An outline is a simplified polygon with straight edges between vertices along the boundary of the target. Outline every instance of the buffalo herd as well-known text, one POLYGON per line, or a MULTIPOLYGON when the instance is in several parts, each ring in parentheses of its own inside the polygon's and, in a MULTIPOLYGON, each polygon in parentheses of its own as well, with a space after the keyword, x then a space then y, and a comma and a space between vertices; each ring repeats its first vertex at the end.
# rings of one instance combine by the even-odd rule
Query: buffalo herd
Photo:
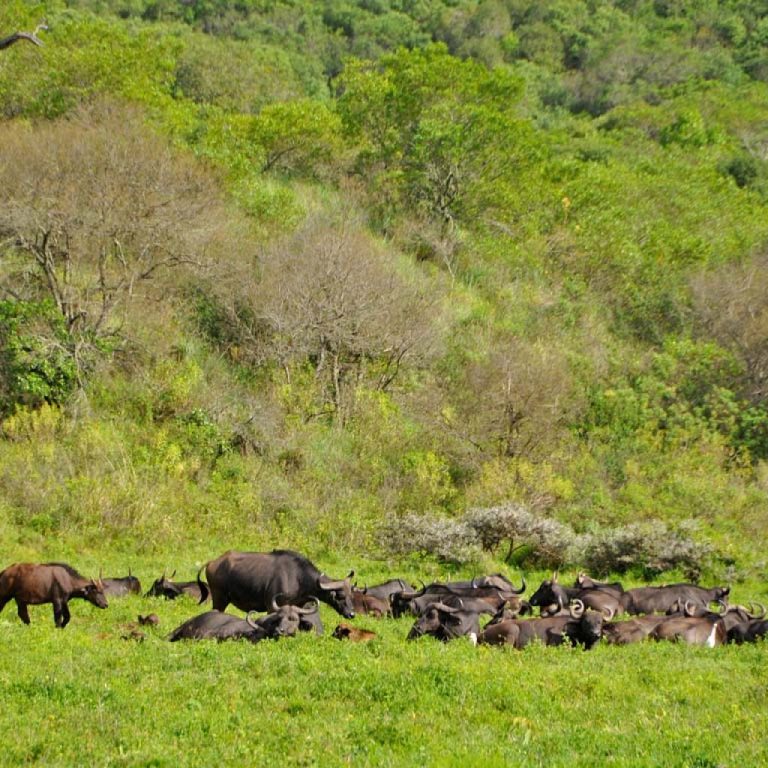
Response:
MULTIPOLYGON (((621 645, 647 640, 668 640, 709 647, 730 643, 754 642, 765 638, 768 627, 765 608, 757 603, 742 605, 729 603, 729 586, 707 588, 688 583, 626 589, 619 583, 597 582, 581 572, 572 587, 559 583, 556 572, 524 600, 525 579, 518 588, 500 573, 464 581, 428 584, 417 590, 401 578, 363 589, 352 583, 354 571, 337 580, 319 571, 305 556, 284 549, 267 553, 228 551, 200 568, 194 581, 176 582, 162 574, 144 596, 169 599, 185 596, 202 605, 210 599, 211 609, 187 620, 169 634, 168 640, 243 639, 251 642, 291 636, 300 631, 324 633, 318 605, 323 602, 347 620, 363 615, 377 618, 411 616, 414 620, 407 639, 428 635, 443 641, 465 638, 476 644, 507 645, 520 649, 533 642, 554 645, 568 644, 589 649, 599 642, 621 645), (230 604, 247 614, 244 619, 224 612, 230 604)), ((69 601, 79 597, 100 608, 107 608, 107 598, 141 593, 140 581, 129 572, 128 577, 88 579, 65 563, 17 563, 0 572, 0 611, 13 598, 20 620, 29 625, 28 605, 52 603, 55 626, 63 629, 70 621, 69 601)), ((342 622, 335 629, 332 637, 360 642, 375 639, 375 632, 342 622)), ((140 626, 159 624, 156 614, 138 617, 140 626)), ((145 636, 136 626, 125 638, 141 639, 145 636)))

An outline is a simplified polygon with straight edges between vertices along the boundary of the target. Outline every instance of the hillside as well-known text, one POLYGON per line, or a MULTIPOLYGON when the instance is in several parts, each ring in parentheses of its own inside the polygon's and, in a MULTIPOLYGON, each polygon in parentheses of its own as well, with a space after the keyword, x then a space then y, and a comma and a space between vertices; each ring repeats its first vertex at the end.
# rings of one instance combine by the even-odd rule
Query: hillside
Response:
POLYGON ((427 555, 454 566, 509 561, 526 568, 590 564, 595 572, 706 574, 733 579, 764 578, 768 499, 768 23, 757 2, 459 0, 283 1, 58 0, 34 3, 11 0, 0 7, 0 37, 47 22, 38 47, 22 40, 0 51, 0 527, 8 560, 106 548, 148 556, 184 545, 190 559, 205 559, 215 546, 289 546, 313 554, 379 559, 427 555))

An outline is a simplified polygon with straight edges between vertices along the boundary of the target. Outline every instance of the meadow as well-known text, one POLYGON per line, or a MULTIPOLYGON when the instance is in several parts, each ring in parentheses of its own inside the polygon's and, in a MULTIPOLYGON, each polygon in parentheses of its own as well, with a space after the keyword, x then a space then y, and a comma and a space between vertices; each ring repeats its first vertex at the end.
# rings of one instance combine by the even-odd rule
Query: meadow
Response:
MULTIPOLYGON (((168 642, 164 639, 174 627, 201 610, 187 597, 174 601, 134 596, 113 599, 105 612, 81 601, 72 601, 72 621, 64 631, 54 630, 50 605, 31 607, 31 626, 21 625, 12 602, 0 616, 0 693, 6 737, 0 745, 0 765, 185 766, 232 765, 249 759, 273 764, 281 760, 293 765, 680 766, 762 765, 768 762, 768 728, 766 648, 762 645, 710 649, 651 643, 625 647, 600 645, 590 652, 568 648, 532 647, 521 652, 497 647, 474 647, 466 640, 442 644, 430 638, 405 641, 412 619, 382 620, 359 616, 353 623, 379 633, 369 644, 345 644, 329 636, 340 617, 322 605, 326 636, 303 635, 274 642, 168 642), (138 614, 158 613, 160 626, 145 628, 145 641, 123 639, 138 614)), ((765 586, 742 584, 735 589, 734 600, 767 599, 765 586)), ((146 591, 149 568, 138 567, 146 591)), ((529 584, 538 584, 541 574, 529 574, 529 584)), ((378 577, 379 563, 365 576, 378 577)))

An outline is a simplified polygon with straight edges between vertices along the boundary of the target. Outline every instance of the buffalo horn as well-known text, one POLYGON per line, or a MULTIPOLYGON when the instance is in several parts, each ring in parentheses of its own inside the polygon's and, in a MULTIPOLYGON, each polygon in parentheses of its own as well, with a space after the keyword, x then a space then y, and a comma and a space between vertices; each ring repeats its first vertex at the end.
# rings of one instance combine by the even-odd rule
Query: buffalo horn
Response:
POLYGON ((612 607, 604 606, 602 609, 602 613, 607 621, 612 621, 615 615, 615 611, 612 607))
MULTIPOLYGON (((278 611, 281 606, 277 603, 277 598, 284 595, 284 593, 278 593, 273 596, 271 603, 271 608, 273 612, 278 611)), ((288 600, 285 604, 287 605, 289 602, 288 600)))
POLYGON ((297 608, 300 614, 304 615, 316 612, 319 607, 319 601, 313 597, 312 599, 312 603, 311 607, 307 607, 308 603, 302 608, 297 608))
POLYGON ((514 594, 522 594, 525 592, 527 587, 526 582, 524 576, 522 576, 522 585, 520 589, 516 589, 512 588, 511 589, 510 591, 514 594))
POLYGON ((441 602, 440 602, 429 605, 429 607, 442 612, 453 614, 463 609, 460 607, 449 606, 441 602))
POLYGON ((686 600, 684 606, 684 612, 686 616, 691 618, 695 617, 697 607, 695 603, 689 600, 686 600))
POLYGON ((246 616, 245 619, 249 626, 254 629, 259 629, 259 627, 256 623, 255 619, 252 617, 258 615, 257 611, 249 611, 246 616))
POLYGON ((765 617, 766 613, 766 607, 760 603, 754 602, 756 603, 751 602, 747 605, 749 609, 748 614, 752 619, 761 619, 765 617), (757 610, 756 614, 754 610, 756 606, 757 610))
POLYGON ((584 612, 585 608, 583 601, 579 599, 574 599, 570 607, 570 615, 576 619, 581 618, 584 612))
POLYGON ((353 570, 351 570, 346 578, 346 580, 349 580, 353 578, 355 574, 354 568, 353 570))
POLYGON ((343 588, 346 582, 345 580, 329 581, 322 581, 323 577, 321 575, 321 579, 318 583, 319 588, 326 591, 330 591, 339 589, 343 588))

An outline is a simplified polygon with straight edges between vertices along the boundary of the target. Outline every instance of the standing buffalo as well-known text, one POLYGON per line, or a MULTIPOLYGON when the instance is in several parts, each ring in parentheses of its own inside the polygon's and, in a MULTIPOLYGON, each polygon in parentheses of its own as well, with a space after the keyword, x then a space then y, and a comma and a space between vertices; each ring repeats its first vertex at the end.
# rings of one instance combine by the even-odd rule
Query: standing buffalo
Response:
POLYGON ((62 563, 34 564, 23 563, 11 565, 0 573, 0 612, 11 599, 16 599, 18 617, 26 624, 30 624, 28 605, 52 603, 55 625, 62 629, 69 623, 70 615, 68 600, 75 598, 82 598, 103 609, 108 605, 101 582, 85 578, 70 566, 62 563))
POLYGON ((223 611, 230 603, 245 611, 265 611, 278 596, 283 603, 303 604, 313 597, 325 602, 346 618, 351 618, 355 616, 350 580, 354 574, 353 570, 345 579, 333 580, 324 575, 306 558, 295 552, 284 550, 277 550, 270 553, 229 551, 204 566, 215 610, 223 611))

